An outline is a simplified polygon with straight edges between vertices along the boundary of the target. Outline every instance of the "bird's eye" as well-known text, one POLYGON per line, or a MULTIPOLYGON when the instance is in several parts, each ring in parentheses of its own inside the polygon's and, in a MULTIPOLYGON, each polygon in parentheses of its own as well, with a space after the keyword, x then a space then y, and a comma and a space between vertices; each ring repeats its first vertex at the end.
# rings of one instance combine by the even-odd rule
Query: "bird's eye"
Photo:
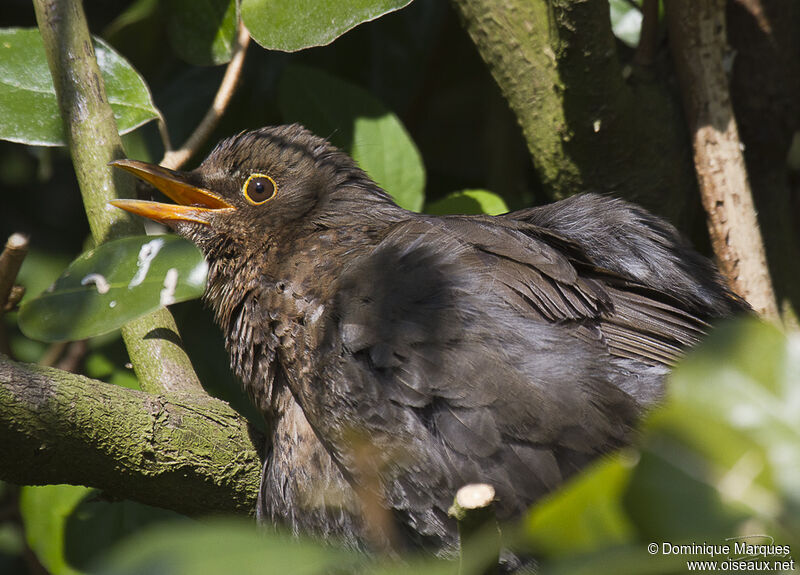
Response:
POLYGON ((272 178, 264 174, 254 173, 248 177, 242 189, 243 194, 248 202, 254 205, 261 205, 274 197, 277 192, 277 185, 272 178))

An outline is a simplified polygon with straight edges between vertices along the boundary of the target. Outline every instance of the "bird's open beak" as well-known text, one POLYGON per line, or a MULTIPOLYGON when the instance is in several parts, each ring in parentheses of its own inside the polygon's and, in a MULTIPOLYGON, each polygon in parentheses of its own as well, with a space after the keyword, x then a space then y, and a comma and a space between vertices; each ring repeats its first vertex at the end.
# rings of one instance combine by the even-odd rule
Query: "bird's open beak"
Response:
POLYGON ((122 159, 109 162, 112 166, 123 169, 152 185, 178 204, 173 204, 136 200, 115 200, 108 203, 135 214, 166 224, 177 221, 192 222, 208 225, 210 223, 209 216, 212 212, 223 210, 235 210, 236 208, 212 192, 189 184, 181 173, 155 165, 128 159, 122 159))

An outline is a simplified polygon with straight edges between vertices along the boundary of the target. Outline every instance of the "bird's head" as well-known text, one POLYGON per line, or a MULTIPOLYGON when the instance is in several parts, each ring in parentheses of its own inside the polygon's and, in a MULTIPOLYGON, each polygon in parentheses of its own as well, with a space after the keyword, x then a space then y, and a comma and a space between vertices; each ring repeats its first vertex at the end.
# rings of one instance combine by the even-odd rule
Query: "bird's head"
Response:
POLYGON ((115 160, 112 165, 130 172, 151 184, 177 203, 171 204, 137 200, 117 200, 110 202, 115 206, 168 225, 197 244, 208 253, 221 243, 229 244, 273 242, 287 240, 321 227, 334 227, 363 213, 367 219, 399 210, 387 195, 359 169, 351 158, 301 126, 294 124, 245 132, 220 142, 197 169, 187 172, 180 172, 133 160, 115 160))

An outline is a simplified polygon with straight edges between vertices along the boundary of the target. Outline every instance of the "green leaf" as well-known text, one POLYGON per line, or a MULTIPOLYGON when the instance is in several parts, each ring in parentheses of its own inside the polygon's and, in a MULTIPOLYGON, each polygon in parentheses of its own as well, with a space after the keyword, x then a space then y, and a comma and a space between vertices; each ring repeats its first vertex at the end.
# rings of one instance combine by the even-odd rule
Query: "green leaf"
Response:
POLYGON ((410 4, 411 0, 242 0, 241 8, 243 20, 256 42, 268 49, 292 52, 315 46, 325 45, 361 23, 372 20, 410 4))
POLYGON ((524 523, 524 538, 534 552, 547 557, 565 556, 629 542, 633 539, 634 531, 623 509, 622 496, 627 486, 633 462, 630 458, 623 455, 616 455, 592 466, 531 509, 524 523))
MULTIPOLYGON (((55 92, 41 37, 37 29, 6 28, 0 30, 0 139, 33 145, 55 146, 64 145, 64 135, 55 92)), ((120 133, 126 133, 157 117, 157 113, 146 85, 127 61, 100 39, 95 38, 94 46, 98 63, 104 80, 108 98, 115 116, 120 133)))
POLYGON ((128 500, 116 501, 105 501, 97 497, 83 498, 65 520, 64 527, 64 555, 69 564, 77 568, 88 571, 94 562, 116 544, 137 533, 142 532, 158 524, 187 522, 191 520, 173 511, 159 508, 128 500))
POLYGON ((704 543, 734 546, 732 542, 800 546, 800 386, 800 334, 786 335, 770 324, 747 319, 720 326, 678 365, 669 381, 666 402, 647 417, 637 459, 628 461, 618 455, 590 467, 533 508, 523 524, 521 543, 541 558, 541 574, 564 573, 672 573, 685 571, 687 560, 714 560, 709 555, 682 555, 663 551, 662 544, 704 543), (649 542, 657 546, 654 553, 647 548, 649 542))
POLYGON ((445 197, 426 206, 425 212, 433 215, 462 214, 470 215, 481 214, 498 215, 508 212, 508 208, 504 200, 495 193, 478 189, 469 189, 449 194, 445 197))
POLYGON ((131 501, 108 502, 91 496, 97 491, 85 487, 65 485, 50 485, 52 486, 22 487, 20 499, 20 511, 23 518, 28 544, 48 571, 54 575, 70 575, 82 573, 95 558, 117 542, 146 527, 159 522, 182 520, 187 521, 175 512, 157 508, 131 501))
POLYGON ((558 558, 556 561, 544 562, 536 572, 539 575, 675 575, 687 573, 687 558, 694 558, 683 555, 654 555, 648 552, 646 543, 640 543, 617 546, 611 546, 585 553, 580 552, 558 558))
POLYGON ((338 147, 349 153, 366 172, 404 208, 416 211, 420 210, 424 201, 425 172, 420 154, 399 119, 370 94, 358 87, 317 70, 293 65, 285 71, 279 86, 278 103, 285 121, 301 123, 317 134, 327 138, 338 147))
POLYGON ((65 485, 51 485, 47 486, 26 486, 22 488, 20 496, 20 510, 25 526, 25 533, 28 544, 47 571, 53 575, 77 575, 81 572, 76 570, 65 560, 65 524, 67 519, 79 504, 92 490, 85 487, 65 485))
POLYGON ((274 533, 263 533, 254 523, 244 520, 218 519, 196 523, 158 526, 125 541, 94 571, 110 575, 149 575, 155 573, 162 575, 191 575, 199 573, 234 573, 241 575, 272 573, 283 573, 295 575, 317 575, 323 573, 358 573, 357 565, 364 562, 364 556, 355 552, 339 550, 333 546, 301 540, 274 533))
POLYGON ((175 235, 130 237, 106 243, 79 256, 49 290, 20 306, 19 327, 28 337, 49 341, 84 339, 108 332, 135 318, 150 312, 163 305, 200 297, 205 287, 207 266, 199 250, 191 243, 175 235))
POLYGON ((183 59, 192 64, 202 66, 223 64, 231 59, 237 35, 237 17, 235 0, 169 0, 168 5, 168 28, 173 49, 183 59))
POLYGON ((134 25, 143 23, 156 15, 159 7, 159 0, 135 0, 130 4, 103 30, 103 37, 112 39, 123 30, 134 25))
POLYGON ((649 419, 647 447, 662 463, 660 472, 649 474, 650 478, 661 475, 663 481, 670 481, 663 469, 670 467, 699 484, 716 498, 702 514, 697 505, 680 504, 688 497, 675 491, 669 498, 659 488, 661 505, 672 507, 674 515, 683 515, 676 523, 690 524, 693 514, 703 515, 703 521, 716 521, 720 532, 730 531, 730 522, 751 516, 768 523, 781 516, 800 535, 800 421, 797 415, 800 410, 800 335, 794 333, 787 336, 774 326, 754 320, 747 320, 720 327, 676 369, 671 381, 666 405, 649 419))
POLYGON ((613 34, 620 40, 629 46, 634 48, 638 45, 641 31, 642 19, 642 13, 640 9, 631 5, 630 0, 610 0, 610 16, 613 34))

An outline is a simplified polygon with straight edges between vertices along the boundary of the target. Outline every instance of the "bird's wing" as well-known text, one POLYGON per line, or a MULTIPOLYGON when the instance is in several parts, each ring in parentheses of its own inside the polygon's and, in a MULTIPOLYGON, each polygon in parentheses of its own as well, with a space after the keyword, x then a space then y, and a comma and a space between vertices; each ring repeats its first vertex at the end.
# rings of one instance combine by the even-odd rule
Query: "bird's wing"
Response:
POLYGON ((499 297, 521 315, 554 323, 572 324, 576 338, 602 340, 613 356, 640 361, 653 365, 675 363, 685 346, 695 344, 708 326, 671 295, 653 287, 645 285, 636 279, 595 265, 579 246, 547 230, 528 223, 496 218, 474 218, 454 217, 442 219, 442 225, 460 241, 472 247, 472 259, 481 260, 484 274, 489 278, 499 297))
POLYGON ((702 319, 722 317, 751 310, 748 304, 729 289, 721 276, 710 261, 694 250, 675 228, 666 221, 633 204, 616 198, 594 194, 579 194, 555 203, 504 214, 503 219, 533 224, 542 233, 549 233, 553 241, 569 243, 580 251, 583 257, 596 266, 611 271, 620 276, 669 294, 685 308, 702 319))
POLYGON ((360 428, 377 453, 386 498, 392 507, 415 532, 435 538, 446 531, 446 511, 458 486, 471 481, 488 481, 497 487, 503 513, 519 512, 598 454, 627 443, 640 408, 635 389, 620 383, 631 379, 656 387, 667 370, 664 365, 697 330, 692 318, 634 283, 581 265, 577 256, 566 254, 536 233, 535 227, 523 222, 510 225, 479 218, 420 218, 398 225, 374 250, 354 260, 336 282, 333 299, 327 307, 323 358, 304 408, 308 415, 311 400, 318 406, 309 415, 341 465, 356 483, 369 482, 357 471, 359 458, 344 428, 360 428), (399 444, 407 455, 393 453, 399 444))

